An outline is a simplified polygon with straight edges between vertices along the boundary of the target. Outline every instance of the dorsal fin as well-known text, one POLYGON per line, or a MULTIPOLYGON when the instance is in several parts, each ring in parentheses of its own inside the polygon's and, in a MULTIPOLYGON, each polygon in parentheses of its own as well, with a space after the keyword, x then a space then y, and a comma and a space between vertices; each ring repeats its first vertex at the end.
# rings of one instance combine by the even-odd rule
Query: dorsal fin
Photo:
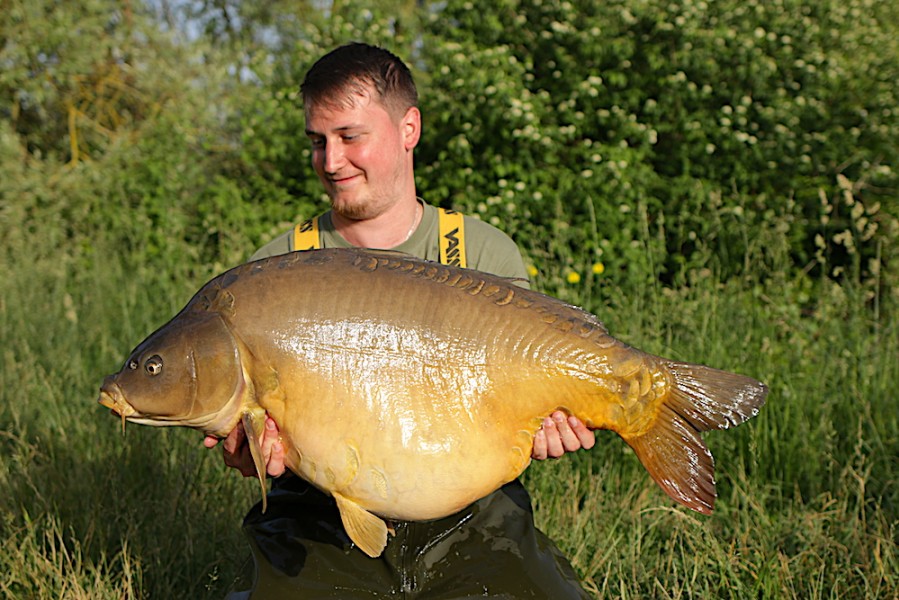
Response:
POLYGON ((227 318, 233 316, 234 312, 234 295, 229 291, 225 290, 223 286, 219 285, 212 285, 205 288, 197 296, 194 302, 187 306, 193 305, 194 310, 206 311, 219 313, 227 318))

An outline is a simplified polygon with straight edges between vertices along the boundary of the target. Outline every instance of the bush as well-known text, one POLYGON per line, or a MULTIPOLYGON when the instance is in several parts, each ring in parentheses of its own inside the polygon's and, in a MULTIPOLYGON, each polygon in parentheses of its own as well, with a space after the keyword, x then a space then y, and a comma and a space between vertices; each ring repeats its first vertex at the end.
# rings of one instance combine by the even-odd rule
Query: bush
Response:
POLYGON ((848 223, 822 222, 821 196, 835 193, 838 174, 855 183, 856 193, 867 206, 882 205, 887 220, 899 214, 896 201, 899 116, 895 79, 899 62, 895 3, 862 1, 790 2, 580 2, 504 1, 486 16, 464 0, 455 0, 430 16, 422 58, 429 63, 424 105, 429 129, 423 149, 422 187, 516 231, 523 229, 523 241, 537 256, 547 250, 533 240, 549 238, 587 261, 595 259, 584 247, 605 251, 606 260, 620 260, 631 268, 640 261, 631 248, 641 213, 664 239, 663 273, 668 279, 711 258, 722 275, 744 272, 748 235, 776 214, 791 214, 791 248, 797 268, 804 268, 814 256, 814 238, 819 234, 829 241, 848 223), (560 232, 553 224, 561 221, 570 225, 560 232))

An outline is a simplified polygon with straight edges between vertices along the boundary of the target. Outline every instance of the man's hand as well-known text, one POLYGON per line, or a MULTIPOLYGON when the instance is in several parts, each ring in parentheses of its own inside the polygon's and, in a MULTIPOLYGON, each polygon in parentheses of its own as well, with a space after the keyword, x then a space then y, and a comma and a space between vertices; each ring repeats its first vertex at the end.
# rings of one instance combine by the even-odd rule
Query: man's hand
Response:
POLYGON ((561 411, 556 411, 551 416, 544 419, 543 426, 535 434, 532 458, 539 460, 543 460, 547 458, 559 458, 567 452, 571 452, 581 449, 591 449, 595 444, 595 435, 580 420, 573 416, 568 417, 561 411))
MULTIPOLYGON (((255 477, 257 473, 250 451, 242 423, 238 423, 237 427, 224 439, 223 448, 223 456, 226 466, 236 468, 244 477, 255 477)), ((261 445, 268 475, 274 477, 281 476, 286 471, 283 446, 279 440, 279 430, 274 420, 267 415, 261 445)), ((208 448, 214 448, 220 440, 213 436, 205 436, 204 445, 208 448)))

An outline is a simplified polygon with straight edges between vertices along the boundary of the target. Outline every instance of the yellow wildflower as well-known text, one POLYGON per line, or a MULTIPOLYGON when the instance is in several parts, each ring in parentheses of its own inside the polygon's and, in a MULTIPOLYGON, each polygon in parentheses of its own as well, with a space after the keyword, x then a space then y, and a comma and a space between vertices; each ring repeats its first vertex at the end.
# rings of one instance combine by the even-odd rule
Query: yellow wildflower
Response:
POLYGON ((537 275, 538 271, 536 267, 532 265, 527 265, 526 270, 529 277, 534 277, 537 275))
POLYGON ((567 274, 567 280, 569 284, 578 284, 581 280, 581 276, 576 272, 572 271, 567 274))
POLYGON ((598 262, 593 264, 592 268, 592 272, 596 275, 600 275, 604 272, 605 268, 604 264, 602 262, 598 262))

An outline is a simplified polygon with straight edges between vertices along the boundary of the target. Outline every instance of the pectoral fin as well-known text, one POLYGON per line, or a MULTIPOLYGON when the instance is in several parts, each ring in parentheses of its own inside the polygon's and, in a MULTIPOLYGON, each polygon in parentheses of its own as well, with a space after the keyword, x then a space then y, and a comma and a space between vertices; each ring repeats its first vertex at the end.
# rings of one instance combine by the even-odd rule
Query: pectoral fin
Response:
POLYGON ((334 491, 333 495, 336 501, 345 530, 352 541, 364 552, 372 558, 380 556, 386 546, 388 529, 386 523, 379 517, 365 510, 355 502, 334 491))
POLYGON ((266 465, 261 445, 261 442, 264 435, 265 419, 265 411, 261 408, 257 410, 249 410, 243 414, 242 420, 248 444, 255 466, 260 484, 262 496, 262 512, 264 513, 267 509, 266 470, 266 465))

